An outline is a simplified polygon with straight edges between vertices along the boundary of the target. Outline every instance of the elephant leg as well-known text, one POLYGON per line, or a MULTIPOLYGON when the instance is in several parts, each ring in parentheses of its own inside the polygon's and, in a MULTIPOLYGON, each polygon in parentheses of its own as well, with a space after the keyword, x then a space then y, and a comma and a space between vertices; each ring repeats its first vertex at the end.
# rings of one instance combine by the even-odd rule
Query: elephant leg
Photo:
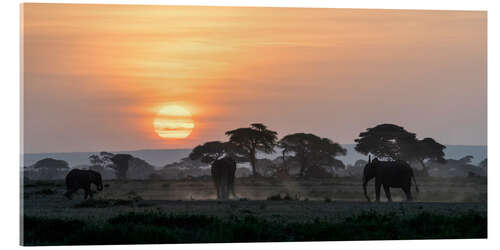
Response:
POLYGON ((89 198, 88 197, 92 198, 92 193, 90 188, 90 184, 84 188, 85 192, 84 200, 85 199, 89 198))
POLYGON ((223 180, 221 183, 221 198, 224 200, 228 199, 228 185, 227 180, 223 180))
POLYGON ((232 177, 230 176, 228 188, 229 189, 229 193, 235 198, 239 198, 238 197, 235 193, 234 186, 234 177, 232 177))
POLYGON ((214 184, 216 191, 217 195, 217 199, 220 199, 220 186, 218 181, 214 180, 214 184))
POLYGON ((375 186, 376 198, 376 202, 380 202, 380 195, 381 183, 377 182, 375 182, 375 186))
POLYGON ((384 191, 386 195, 388 201, 391 202, 392 202, 391 193, 390 194, 390 189, 389 185, 383 185, 384 191))
POLYGON ((403 190, 405 193, 407 200, 408 201, 412 201, 413 199, 411 192, 411 188, 409 187, 404 187, 403 190))
POLYGON ((234 187, 234 183, 235 182, 231 183, 230 187, 232 195, 233 195, 233 197, 237 199, 238 197, 235 192, 234 187))

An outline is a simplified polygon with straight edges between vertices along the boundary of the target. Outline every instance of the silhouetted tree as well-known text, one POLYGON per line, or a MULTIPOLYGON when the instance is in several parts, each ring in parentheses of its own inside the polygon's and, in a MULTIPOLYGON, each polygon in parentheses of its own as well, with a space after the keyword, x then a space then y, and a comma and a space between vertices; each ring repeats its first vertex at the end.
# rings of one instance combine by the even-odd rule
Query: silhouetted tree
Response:
POLYGON ((127 172, 129 168, 129 161, 134 157, 128 154, 117 154, 110 158, 110 162, 114 163, 107 166, 115 170, 116 175, 117 179, 119 179, 123 180, 127 179, 127 172))
POLYGON ((33 168, 38 169, 40 173, 40 177, 49 179, 58 178, 61 172, 63 172, 69 170, 69 165, 66 161, 62 160, 58 160, 51 158, 44 158, 44 159, 37 161, 33 166, 33 168))
POLYGON ((138 157, 132 157, 128 162, 128 168, 126 172, 126 176, 127 178, 140 179, 147 179, 151 173, 155 172, 155 167, 150 164, 146 161, 138 157))
POLYGON ((92 166, 100 166, 102 167, 104 163, 100 157, 99 156, 99 155, 94 154, 88 157, 90 162, 92 166))
POLYGON ((415 133, 408 132, 402 127, 392 124, 382 124, 372 128, 368 128, 366 132, 360 133, 359 138, 354 141, 358 144, 355 147, 356 151, 365 154, 370 153, 380 158, 387 158, 393 160, 403 160, 409 162, 416 162, 421 164, 426 175, 428 171, 424 161, 431 160, 440 163, 445 163, 444 152, 445 146, 437 142, 431 138, 425 138, 421 140, 417 140, 415 133))
POLYGON ((89 161, 92 165, 103 166, 101 167, 106 167, 112 163, 111 159, 114 155, 115 154, 103 151, 98 154, 94 154, 89 156, 89 161))
POLYGON ((383 158, 395 160, 400 159, 401 151, 415 142, 416 138, 415 134, 407 131, 402 127, 392 124, 382 124, 372 128, 368 128, 367 131, 360 133, 358 139, 355 139, 356 145, 354 150, 366 155, 370 153, 379 158, 383 158))
POLYGON ((211 141, 205 143, 202 145, 196 146, 190 154, 188 159, 195 160, 200 160, 201 162, 209 164, 216 160, 220 159, 224 156, 231 156, 235 160, 242 158, 237 156, 242 152, 238 152, 238 148, 233 144, 229 142, 211 141))
POLYGON ((66 161, 62 160, 58 160, 51 158, 46 158, 38 161, 34 164, 34 168, 41 169, 41 168, 52 169, 68 169, 69 167, 69 165, 66 161))
POLYGON ((240 128, 226 132, 226 135, 230 136, 229 142, 233 144, 237 148, 239 153, 244 157, 240 159, 249 161, 252 168, 252 172, 255 177, 256 173, 256 153, 259 152, 270 153, 274 152, 274 148, 276 143, 277 137, 277 132, 268 129, 265 125, 258 123, 253 123, 247 128, 240 128))
POLYGON ((318 167, 322 165, 332 166, 336 168, 345 168, 344 164, 339 160, 334 157, 346 154, 346 149, 342 148, 338 143, 334 143, 330 139, 319 137, 313 134, 297 133, 285 136, 278 143, 278 147, 283 149, 282 155, 293 153, 293 159, 300 163, 300 175, 302 176, 312 167, 318 167))
POLYGON ((430 138, 425 138, 422 140, 416 140, 411 144, 407 147, 403 149, 405 149, 401 154, 401 159, 405 160, 409 162, 416 162, 420 163, 426 176, 428 173, 428 169, 424 161, 430 160, 442 164, 446 163, 446 160, 444 158, 445 155, 443 150, 446 148, 444 145, 437 143, 434 139, 430 138))

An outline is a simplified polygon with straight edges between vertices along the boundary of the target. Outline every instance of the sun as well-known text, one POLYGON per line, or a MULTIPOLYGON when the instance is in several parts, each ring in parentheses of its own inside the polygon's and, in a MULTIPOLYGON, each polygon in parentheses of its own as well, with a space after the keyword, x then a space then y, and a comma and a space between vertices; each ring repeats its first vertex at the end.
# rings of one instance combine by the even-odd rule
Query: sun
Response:
POLYGON ((159 136, 163 138, 176 139, 180 139, 188 137, 191 133, 194 127, 194 122, 191 113, 186 109, 180 106, 176 105, 169 105, 161 108, 154 120, 153 124, 155 131, 159 136))

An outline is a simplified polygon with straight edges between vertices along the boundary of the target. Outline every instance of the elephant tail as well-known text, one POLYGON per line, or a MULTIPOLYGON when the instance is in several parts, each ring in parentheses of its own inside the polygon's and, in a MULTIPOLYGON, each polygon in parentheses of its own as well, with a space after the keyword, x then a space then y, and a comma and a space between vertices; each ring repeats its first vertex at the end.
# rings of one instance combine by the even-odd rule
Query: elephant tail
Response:
POLYGON ((412 178, 415 185, 416 191, 418 194, 419 190, 418 185, 417 185, 415 177, 413 173, 413 170, 412 173, 412 178))

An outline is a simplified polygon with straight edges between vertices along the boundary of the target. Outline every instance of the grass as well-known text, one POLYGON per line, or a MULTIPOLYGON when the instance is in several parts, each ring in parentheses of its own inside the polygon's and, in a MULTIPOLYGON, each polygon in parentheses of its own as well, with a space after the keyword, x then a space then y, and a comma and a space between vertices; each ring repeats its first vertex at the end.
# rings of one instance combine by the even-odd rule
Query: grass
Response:
POLYGON ((84 200, 74 205, 74 208, 105 208, 119 206, 131 206, 135 205, 133 200, 113 199, 87 199, 89 200, 84 200))
POLYGON ((54 190, 47 188, 45 189, 43 189, 39 191, 33 193, 35 194, 48 195, 52 195, 56 193, 54 190))
POLYGON ((235 242, 308 241, 345 240, 447 239, 466 238, 487 238, 487 220, 485 216, 472 211, 466 213, 454 215, 440 215, 424 212, 408 218, 394 213, 382 214, 367 212, 356 216, 348 217, 340 221, 331 221, 317 218, 310 221, 290 223, 279 217, 268 219, 252 216, 221 218, 214 216, 178 214, 167 214, 159 212, 125 213, 108 219, 105 223, 97 224, 90 221, 28 216, 24 216, 24 245, 76 245, 99 244, 137 244, 235 242))

